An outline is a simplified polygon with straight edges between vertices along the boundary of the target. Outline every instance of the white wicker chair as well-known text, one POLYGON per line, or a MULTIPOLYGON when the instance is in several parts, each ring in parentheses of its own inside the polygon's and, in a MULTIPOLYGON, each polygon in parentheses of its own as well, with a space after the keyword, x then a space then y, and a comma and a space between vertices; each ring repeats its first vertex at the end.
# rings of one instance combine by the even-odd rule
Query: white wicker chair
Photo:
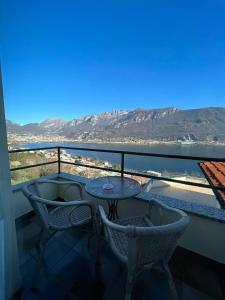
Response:
POLYGON ((82 187, 79 183, 71 181, 45 180, 38 180, 29 183, 23 186, 23 192, 29 201, 38 217, 42 227, 40 233, 37 244, 39 252, 39 269, 37 273, 33 283, 33 288, 40 274, 41 266, 43 263, 43 259, 44 251, 49 241, 54 235, 58 231, 65 230, 70 228, 74 228, 83 229, 87 225, 92 223, 92 207, 88 201, 82 200, 82 187), (43 197, 39 185, 46 184, 55 185, 56 193, 60 200, 64 194, 67 193, 71 187, 76 187, 78 191, 79 196, 77 200, 61 201, 50 200, 43 197))
POLYGON ((174 282, 168 266, 168 262, 177 245, 178 239, 182 234, 189 222, 189 217, 182 211, 171 208, 154 200, 149 201, 148 208, 145 215, 141 216, 132 217, 125 219, 118 219, 112 222, 107 217, 103 208, 99 205, 99 209, 101 224, 104 228, 104 232, 113 252, 119 259, 121 261, 127 265, 127 279, 125 295, 125 300, 130 300, 131 296, 132 288, 134 281, 140 273, 147 268, 158 267, 167 274, 171 290, 174 298, 178 299, 174 282))

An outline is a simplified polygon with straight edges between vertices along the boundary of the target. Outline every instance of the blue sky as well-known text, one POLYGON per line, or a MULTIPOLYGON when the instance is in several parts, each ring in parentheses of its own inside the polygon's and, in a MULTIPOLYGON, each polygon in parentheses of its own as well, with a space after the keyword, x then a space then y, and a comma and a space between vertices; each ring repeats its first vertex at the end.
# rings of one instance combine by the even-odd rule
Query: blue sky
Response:
POLYGON ((225 0, 159 0, 155 1, 109 0, 105 1, 91 0, 37 1, 23 0, 2 0, 0 9, 1 31, 1 55, 6 113, 6 118, 20 123, 39 122, 49 117, 59 116, 67 120, 84 115, 117 109, 151 108, 168 107, 189 108, 213 106, 225 106, 225 0))

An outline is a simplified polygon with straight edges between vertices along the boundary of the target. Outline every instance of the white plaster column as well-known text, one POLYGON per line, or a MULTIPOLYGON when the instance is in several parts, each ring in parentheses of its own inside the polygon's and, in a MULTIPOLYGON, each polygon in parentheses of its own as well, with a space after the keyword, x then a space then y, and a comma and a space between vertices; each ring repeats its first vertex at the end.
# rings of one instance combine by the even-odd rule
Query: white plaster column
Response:
POLYGON ((18 256, 16 234, 15 221, 15 217, 13 203, 13 195, 11 190, 11 186, 9 166, 8 148, 7 141, 7 137, 5 117, 3 96, 3 92, 1 70, 1 65, 0 68, 0 280, 3 282, 0 282, 0 290, 2 286, 4 290, 0 291, 0 300, 5 299, 9 299, 17 290, 21 285, 21 281, 18 256))

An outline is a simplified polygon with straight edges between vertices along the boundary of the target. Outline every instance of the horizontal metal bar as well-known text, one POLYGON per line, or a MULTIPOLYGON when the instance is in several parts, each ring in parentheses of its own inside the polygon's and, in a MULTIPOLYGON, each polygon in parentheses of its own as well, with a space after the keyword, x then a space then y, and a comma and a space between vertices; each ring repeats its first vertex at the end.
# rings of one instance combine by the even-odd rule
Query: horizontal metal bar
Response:
POLYGON ((54 161, 42 163, 31 165, 14 168, 11 168, 10 171, 15 171, 25 169, 37 167, 47 165, 58 163, 58 160, 54 161))
POLYGON ((49 147, 33 148, 20 149, 14 150, 10 150, 7 152, 12 153, 27 152, 34 151, 47 150, 56 149, 59 147, 55 146, 51 146, 53 147, 49 147))
POLYGON ((150 175, 143 173, 134 172, 124 171, 124 174, 133 175, 142 177, 151 178, 153 179, 166 181, 178 183, 186 185, 197 186, 197 187, 208 188, 215 190, 218 190, 225 191, 225 186, 216 186, 208 185, 200 183, 197 183, 189 181, 184 181, 176 179, 174 179, 166 177, 159 177, 151 175, 150 175))
POLYGON ((74 163, 65 161, 61 161, 61 163, 71 165, 78 166, 87 167, 89 168, 102 170, 114 172, 121 173, 121 170, 114 169, 101 167, 89 165, 87 164, 74 163))
POLYGON ((225 162, 225 158, 219 158, 207 157, 191 156, 177 155, 159 154, 155 153, 137 152, 132 151, 116 150, 101 149, 97 148, 98 149, 91 148, 71 147, 64 146, 60 146, 61 149, 89 151, 96 152, 101 152, 122 154, 133 155, 141 156, 158 157, 163 158, 180 159, 193 160, 197 160, 214 161, 225 162))

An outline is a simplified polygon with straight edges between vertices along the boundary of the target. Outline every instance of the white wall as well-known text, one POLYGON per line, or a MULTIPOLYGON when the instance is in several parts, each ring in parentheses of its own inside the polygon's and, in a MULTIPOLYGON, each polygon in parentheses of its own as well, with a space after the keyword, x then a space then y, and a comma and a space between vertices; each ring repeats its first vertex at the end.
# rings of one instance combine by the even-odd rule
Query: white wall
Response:
POLYGON ((190 223, 185 233, 180 241, 180 245, 192 251, 207 257, 215 260, 221 263, 225 264, 225 223, 223 223, 194 215, 192 214, 190 217, 190 223))
POLYGON ((3 219, 0 219, 0 242, 1 240, 0 247, 0 300, 5 299, 5 283, 4 272, 5 268, 4 261, 4 226, 3 228, 4 224, 3 219))
POLYGON ((10 174, 9 165, 9 160, 7 140, 6 124, 4 110, 3 92, 1 72, 1 67, 0 70, 0 135, 1 139, 0 146, 0 217, 3 223, 3 225, 1 231, 1 238, 0 243, 4 249, 3 253, 4 257, 0 257, 0 264, 4 270, 4 278, 3 287, 5 291, 4 298, 11 298, 14 294, 21 286, 21 279, 19 265, 17 246, 16 232, 14 216, 13 196, 11 192, 10 174))

